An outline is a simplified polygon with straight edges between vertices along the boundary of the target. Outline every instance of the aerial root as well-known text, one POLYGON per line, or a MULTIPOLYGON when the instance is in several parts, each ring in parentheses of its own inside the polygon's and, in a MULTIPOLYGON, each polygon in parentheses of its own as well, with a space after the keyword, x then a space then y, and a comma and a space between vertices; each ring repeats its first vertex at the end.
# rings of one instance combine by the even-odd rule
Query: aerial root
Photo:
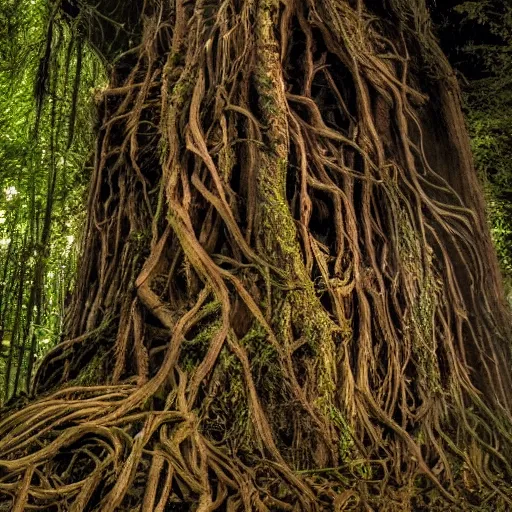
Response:
MULTIPOLYGON (((411 86, 419 80, 407 51, 412 36, 404 27, 425 10, 415 1, 417 12, 392 11, 403 23, 379 25, 360 1, 358 10, 345 0, 271 1, 239 0, 180 2, 170 11, 164 2, 145 1, 146 29, 129 76, 118 74, 99 101, 101 120, 83 252, 82 272, 66 324, 69 338, 44 357, 32 387, 39 398, 0 423, 0 493, 10 497, 13 507, 54 506, 60 510, 164 510, 172 500, 195 504, 199 510, 356 510, 366 506, 383 512, 512 507, 511 477, 511 372, 506 347, 508 332, 486 284, 486 254, 475 237, 484 229, 462 198, 479 192, 454 189, 429 162, 418 109, 427 96, 411 86)), ((433 65, 441 76, 447 70, 437 60, 433 65)))

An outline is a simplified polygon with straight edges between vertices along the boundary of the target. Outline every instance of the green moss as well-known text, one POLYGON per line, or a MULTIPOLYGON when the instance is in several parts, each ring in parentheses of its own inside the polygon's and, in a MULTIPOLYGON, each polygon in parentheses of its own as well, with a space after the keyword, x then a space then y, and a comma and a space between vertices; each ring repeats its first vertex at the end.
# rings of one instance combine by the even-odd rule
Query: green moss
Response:
POLYGON ((170 56, 169 60, 169 64, 173 67, 178 66, 183 64, 185 59, 185 55, 183 53, 175 52, 170 56))
POLYGON ((151 238, 151 233, 149 229, 148 230, 142 231, 132 231, 129 236, 129 240, 135 242, 137 246, 144 247, 151 238))
POLYGON ((413 294, 409 293, 408 299, 411 303, 409 311, 404 320, 404 328, 412 340, 412 348, 420 381, 423 386, 434 391, 441 391, 440 373, 436 353, 437 347, 435 334, 433 330, 433 317, 439 301, 439 286, 436 280, 432 259, 432 251, 427 247, 427 261, 425 262, 424 252, 419 236, 412 226, 404 210, 400 210, 398 217, 398 226, 399 236, 398 245, 399 253, 404 272, 404 278, 409 280, 412 284, 413 294))
POLYGON ((278 355, 275 348, 268 338, 268 333, 259 324, 255 324, 242 339, 240 342, 242 346, 246 347, 250 356, 252 357, 252 364, 254 368, 266 366, 269 367, 277 363, 278 355))
POLYGON ((236 356, 225 346, 221 352, 219 358, 218 375, 220 379, 227 379, 228 381, 223 384, 222 388, 225 392, 215 398, 216 403, 211 408, 219 410, 219 417, 227 418, 228 423, 223 426, 225 430, 224 435, 225 439, 229 439, 232 446, 236 443, 238 449, 251 451, 251 445, 255 439, 249 408, 247 392, 247 386, 243 374, 242 365, 236 356))
POLYGON ((172 92, 173 98, 176 104, 179 105, 185 100, 192 88, 192 80, 184 79, 177 82, 173 87, 172 92))
POLYGON ((354 444, 353 441, 353 434, 350 426, 341 411, 332 405, 329 411, 331 420, 337 428, 339 441, 338 441, 340 461, 343 461, 349 458, 350 452, 354 444))
POLYGON ((104 374, 106 354, 104 351, 100 351, 94 356, 90 362, 85 365, 76 378, 73 383, 75 386, 92 386, 101 383, 104 374))
POLYGON ((213 300, 209 302, 201 309, 201 314, 205 316, 207 316, 211 315, 215 313, 220 313, 221 309, 221 302, 217 300, 213 300))
MULTIPOLYGON (((201 362, 207 351, 211 341, 222 327, 222 323, 219 319, 215 321, 210 322, 191 340, 184 341, 180 360, 180 365, 182 369, 188 372, 192 372, 201 362)), ((215 311, 213 307, 211 311, 215 311)))

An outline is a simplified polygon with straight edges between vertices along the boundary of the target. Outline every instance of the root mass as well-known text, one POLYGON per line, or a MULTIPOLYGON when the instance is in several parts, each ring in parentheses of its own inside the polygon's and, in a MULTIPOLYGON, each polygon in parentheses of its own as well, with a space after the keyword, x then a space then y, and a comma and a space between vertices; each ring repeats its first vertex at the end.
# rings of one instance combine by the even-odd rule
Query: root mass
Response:
POLYGON ((370 0, 143 0, 74 8, 73 21, 111 61, 112 77, 108 88, 98 93, 99 127, 78 285, 66 321, 66 338, 41 363, 33 383, 33 400, 0 421, 0 502, 12 510, 109 511, 120 510, 333 511, 507 510, 512 507, 512 420, 510 325, 459 104, 457 83, 429 30, 428 14, 423 0, 389 0, 387 12, 379 12, 370 0))

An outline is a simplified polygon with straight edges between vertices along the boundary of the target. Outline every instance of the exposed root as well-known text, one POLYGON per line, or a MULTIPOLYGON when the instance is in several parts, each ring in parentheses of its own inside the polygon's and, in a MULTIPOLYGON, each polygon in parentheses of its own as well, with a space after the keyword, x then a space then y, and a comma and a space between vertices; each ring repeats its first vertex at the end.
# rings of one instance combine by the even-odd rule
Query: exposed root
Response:
POLYGON ((370 14, 371 2, 340 0, 206 0, 165 2, 145 0, 141 45, 118 58, 110 88, 104 91, 99 108, 102 113, 80 280, 67 322, 69 339, 48 355, 35 376, 34 391, 40 398, 0 422, 0 496, 10 497, 13 510, 169 510, 173 501, 199 511, 350 510, 508 510, 512 505, 512 467, 510 330, 484 221, 476 211, 481 201, 465 143, 454 82, 428 31, 424 3, 394 0, 387 22, 370 14), (428 95, 441 90, 432 111, 446 127, 444 139, 423 131, 432 129, 428 95), (457 166, 434 166, 446 146, 457 166), (423 57, 409 55, 418 44, 425 50, 423 57))

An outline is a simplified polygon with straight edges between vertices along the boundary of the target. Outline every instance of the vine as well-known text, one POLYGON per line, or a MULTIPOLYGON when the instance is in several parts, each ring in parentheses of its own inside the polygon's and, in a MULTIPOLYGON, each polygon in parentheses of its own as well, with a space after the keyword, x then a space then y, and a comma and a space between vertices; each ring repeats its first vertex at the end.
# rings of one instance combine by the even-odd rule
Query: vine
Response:
MULTIPOLYGON (((0 490, 16 511, 35 506, 74 511, 162 510, 176 502, 197 510, 392 510, 499 510, 510 506, 511 402, 510 325, 471 160, 452 72, 429 32, 427 11, 423 1, 392 1, 386 18, 376 16, 371 2, 338 0, 243 0, 163 2, 148 0, 132 8, 141 12, 140 40, 116 53, 109 87, 97 96, 100 121, 79 280, 67 319, 67 339, 47 355, 34 378, 32 402, 0 422, 0 490), (100 352, 108 354, 101 362, 101 383, 83 385, 100 352), (444 127, 437 139, 434 122, 444 127)), ((107 25, 135 17, 125 4, 109 11, 107 25)))

